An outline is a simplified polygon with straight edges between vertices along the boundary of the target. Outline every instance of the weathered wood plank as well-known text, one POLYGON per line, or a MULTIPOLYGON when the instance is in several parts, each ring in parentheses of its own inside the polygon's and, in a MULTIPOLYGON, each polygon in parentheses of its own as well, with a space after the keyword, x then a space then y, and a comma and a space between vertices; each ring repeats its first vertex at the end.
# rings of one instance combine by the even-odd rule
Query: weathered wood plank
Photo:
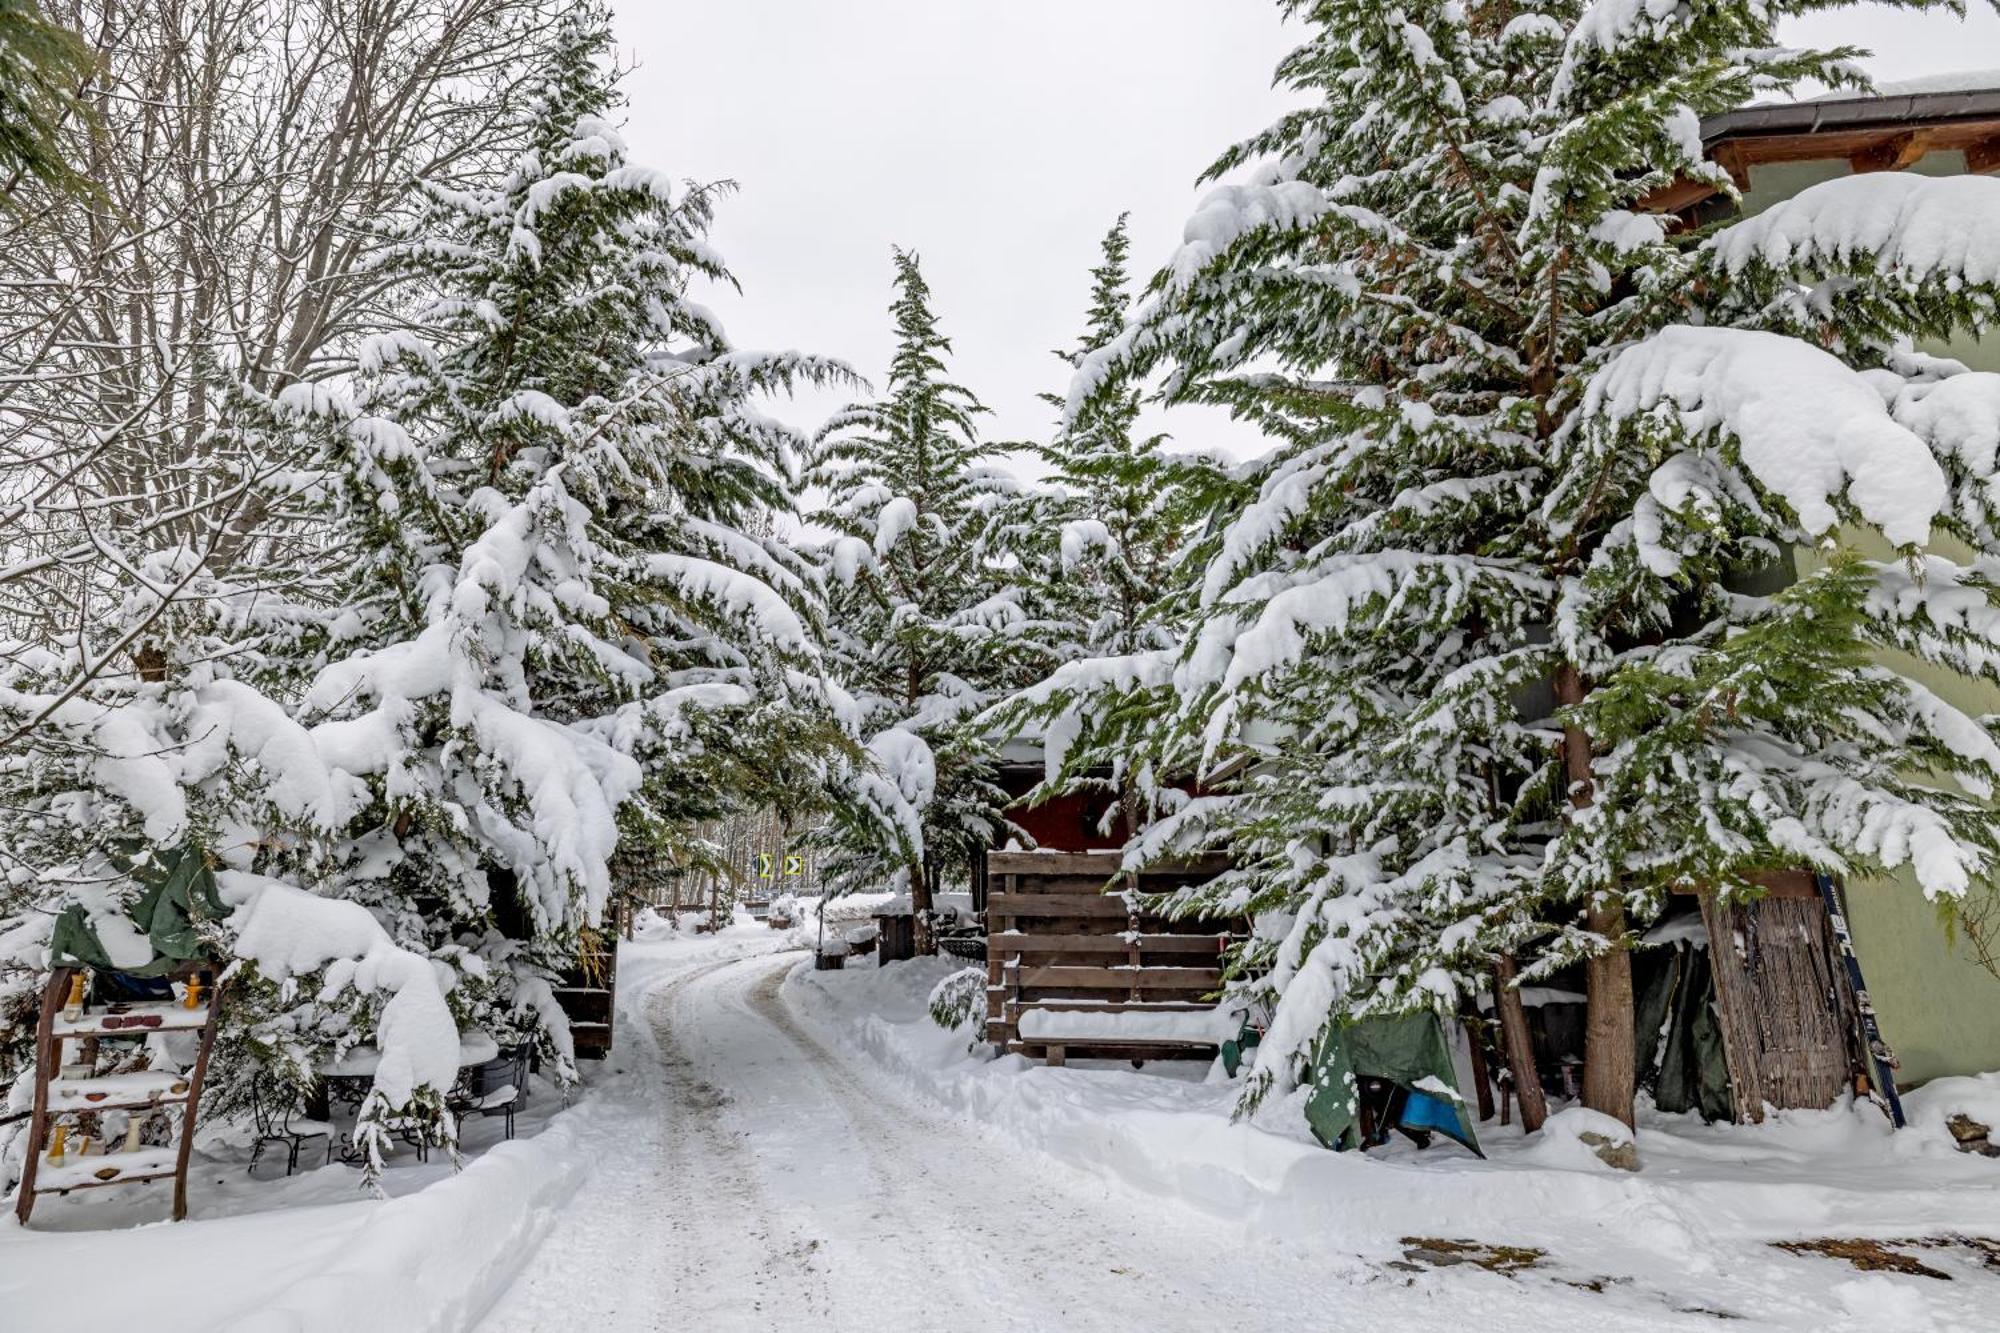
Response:
POLYGON ((1205 1012, 1217 1008, 1214 1003, 1201 1000, 1158 1000, 1130 1001, 1041 998, 1031 1000, 1009 1001, 1006 1008, 1009 1023, 1017 1023, 1020 1015, 1029 1011, 1107 1013, 1138 1012, 1205 1012))
POLYGON ((1217 988, 1221 982, 1220 970, 1215 968, 1161 967, 1121 968, 1053 965, 1022 969, 1020 984, 1023 988, 1047 987, 1077 989, 1102 989, 1135 990, 1217 988))
MULTIPOLYGON (((1119 871, 1123 855, 1116 851, 1091 852, 988 852, 987 865, 989 875, 1047 876, 1052 875, 1095 875, 1107 879, 1119 871)), ((1141 872, 1144 877, 1175 876, 1212 876, 1227 868, 1229 863, 1226 855, 1212 854, 1201 857, 1154 865, 1141 872)))
MULTIPOLYGON (((1004 893, 989 897, 988 912, 992 915, 1035 918, 1069 917, 1126 919, 1134 913, 1120 898, 1094 895, 1074 894, 1044 895, 1004 893)), ((1142 919, 1149 914, 1140 912, 1142 919)))
MULTIPOLYGON (((1066 1057, 1132 1061, 1136 1063, 1165 1060, 1212 1060, 1217 1049, 1213 1044, 1203 1045, 1180 1043, 1142 1043, 1129 1041, 1110 1043, 1069 1041, 1060 1044, 1066 1057)), ((1031 1059, 1045 1058, 1051 1044, 1017 1039, 1006 1044, 1005 1051, 1010 1054, 1021 1054, 1031 1059)))
POLYGON ((1135 937, 1120 933, 1046 935, 1020 932, 992 934, 988 938, 989 954, 1009 955, 1047 953, 1119 952, 1131 946, 1143 954, 1218 954, 1232 942, 1226 934, 1139 934, 1135 937))
POLYGON ((1118 880, 1107 880, 1100 876, 1051 875, 1036 877, 1019 876, 1011 877, 1005 891, 1009 893, 1041 896, 1067 894, 1118 897, 1128 886, 1118 880))

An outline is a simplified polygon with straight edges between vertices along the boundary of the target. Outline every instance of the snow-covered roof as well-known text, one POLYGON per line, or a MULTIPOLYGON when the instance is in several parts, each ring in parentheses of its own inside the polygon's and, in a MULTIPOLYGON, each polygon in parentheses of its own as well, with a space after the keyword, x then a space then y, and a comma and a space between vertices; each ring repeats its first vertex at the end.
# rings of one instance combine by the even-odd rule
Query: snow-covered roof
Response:
POLYGON ((1703 121, 1703 140, 1712 148, 1723 142, 1757 138, 1847 134, 1875 130, 1900 130, 1916 125, 1941 129, 1962 125, 1976 138, 1983 127, 2000 120, 2000 71, 1974 71, 1878 85, 1872 95, 1843 90, 1800 101, 1750 105, 1703 121))

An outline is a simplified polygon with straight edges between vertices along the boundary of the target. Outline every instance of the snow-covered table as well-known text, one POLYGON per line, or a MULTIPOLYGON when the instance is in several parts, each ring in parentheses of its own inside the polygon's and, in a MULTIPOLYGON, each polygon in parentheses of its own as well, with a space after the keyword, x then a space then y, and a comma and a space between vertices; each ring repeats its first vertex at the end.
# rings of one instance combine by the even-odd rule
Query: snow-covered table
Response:
MULTIPOLYGON (((372 1078, 379 1066, 381 1057, 379 1050, 372 1045, 362 1044, 351 1048, 339 1059, 318 1066, 317 1072, 330 1079, 349 1079, 372 1078)), ((461 1069, 483 1064, 498 1057, 499 1051, 498 1041, 485 1031, 473 1030, 460 1034, 459 1063, 461 1069)))
MULTIPOLYGON (((311 1108, 318 1119, 332 1120, 335 1106, 353 1115, 369 1095, 382 1053, 371 1044, 353 1046, 338 1059, 318 1066, 325 1091, 325 1106, 311 1108)), ((458 1079, 446 1095, 448 1101, 466 1097, 471 1071, 499 1057, 500 1045, 492 1035, 478 1029, 460 1033, 458 1079)), ((366 1157, 351 1131, 339 1134, 334 1154, 350 1166, 361 1163, 366 1157)), ((421 1157, 424 1145, 406 1135, 406 1140, 418 1146, 421 1157)))

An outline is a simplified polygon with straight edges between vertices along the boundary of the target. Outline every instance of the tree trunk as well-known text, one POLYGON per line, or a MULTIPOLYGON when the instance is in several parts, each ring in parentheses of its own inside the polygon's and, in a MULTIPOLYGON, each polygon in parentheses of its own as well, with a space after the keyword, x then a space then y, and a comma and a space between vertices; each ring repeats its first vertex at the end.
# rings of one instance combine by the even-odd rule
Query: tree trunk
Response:
POLYGON ((1627 927, 1623 905, 1615 900, 1586 913, 1586 928, 1612 941, 1610 949, 1586 961, 1587 1014, 1582 1096, 1584 1106, 1614 1117, 1629 1127, 1635 1127, 1633 1105, 1636 1086, 1634 1008, 1630 955, 1623 942, 1627 927))
POLYGON ((909 876, 915 953, 921 957, 934 953, 936 948, 933 924, 934 898, 927 859, 909 863, 909 876))
POLYGON ((1468 1058, 1473 1079, 1478 1116, 1482 1123, 1492 1119, 1495 1113, 1491 1082, 1483 1038, 1483 1022, 1476 1005, 1467 999, 1461 1008, 1460 1019, 1468 1044, 1468 1058))
POLYGON ((1519 991, 1515 983, 1517 968, 1512 954, 1504 953, 1497 958, 1494 969, 1494 991, 1495 1011, 1501 1026, 1502 1041, 1516 1094, 1519 1100, 1524 1131, 1531 1133, 1542 1127, 1547 1115, 1546 1102, 1534 1060, 1532 1041, 1519 991))
MULTIPOLYGON (((1633 1103, 1636 1087, 1633 991, 1623 902, 1615 883, 1585 912, 1585 928, 1607 940, 1606 949, 1586 962, 1587 1009, 1584 1072, 1581 1092, 1583 1105, 1634 1127, 1633 1103)), ((1589 807, 1594 798, 1589 737, 1579 725, 1565 724, 1563 750, 1573 807, 1589 807)), ((1554 687, 1557 702, 1567 708, 1583 702, 1585 695, 1582 679, 1573 666, 1566 663, 1556 672, 1554 687)))

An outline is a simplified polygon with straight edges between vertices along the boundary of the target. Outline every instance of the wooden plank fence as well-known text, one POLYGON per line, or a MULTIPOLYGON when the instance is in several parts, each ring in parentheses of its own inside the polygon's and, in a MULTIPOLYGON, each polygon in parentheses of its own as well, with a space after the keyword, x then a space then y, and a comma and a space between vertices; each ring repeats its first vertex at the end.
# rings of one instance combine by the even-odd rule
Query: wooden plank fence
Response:
POLYGON ((988 1039, 997 1049, 1060 1063, 1066 1054, 1082 1052, 1109 1058, 1145 1059, 1212 1056, 1214 1045, 1180 1040, 1047 1042, 1022 1038, 1022 1015, 1038 1010, 1051 1013, 1197 1012, 1211 1009, 1221 982, 1219 953, 1231 942, 1234 926, 1227 922, 1173 921, 1141 909, 1138 895, 1158 893, 1213 877, 1228 866, 1221 856, 1151 869, 1137 876, 1120 871, 1118 852, 995 852, 987 854, 988 1039), (1104 892, 1120 881, 1124 892, 1104 892))

